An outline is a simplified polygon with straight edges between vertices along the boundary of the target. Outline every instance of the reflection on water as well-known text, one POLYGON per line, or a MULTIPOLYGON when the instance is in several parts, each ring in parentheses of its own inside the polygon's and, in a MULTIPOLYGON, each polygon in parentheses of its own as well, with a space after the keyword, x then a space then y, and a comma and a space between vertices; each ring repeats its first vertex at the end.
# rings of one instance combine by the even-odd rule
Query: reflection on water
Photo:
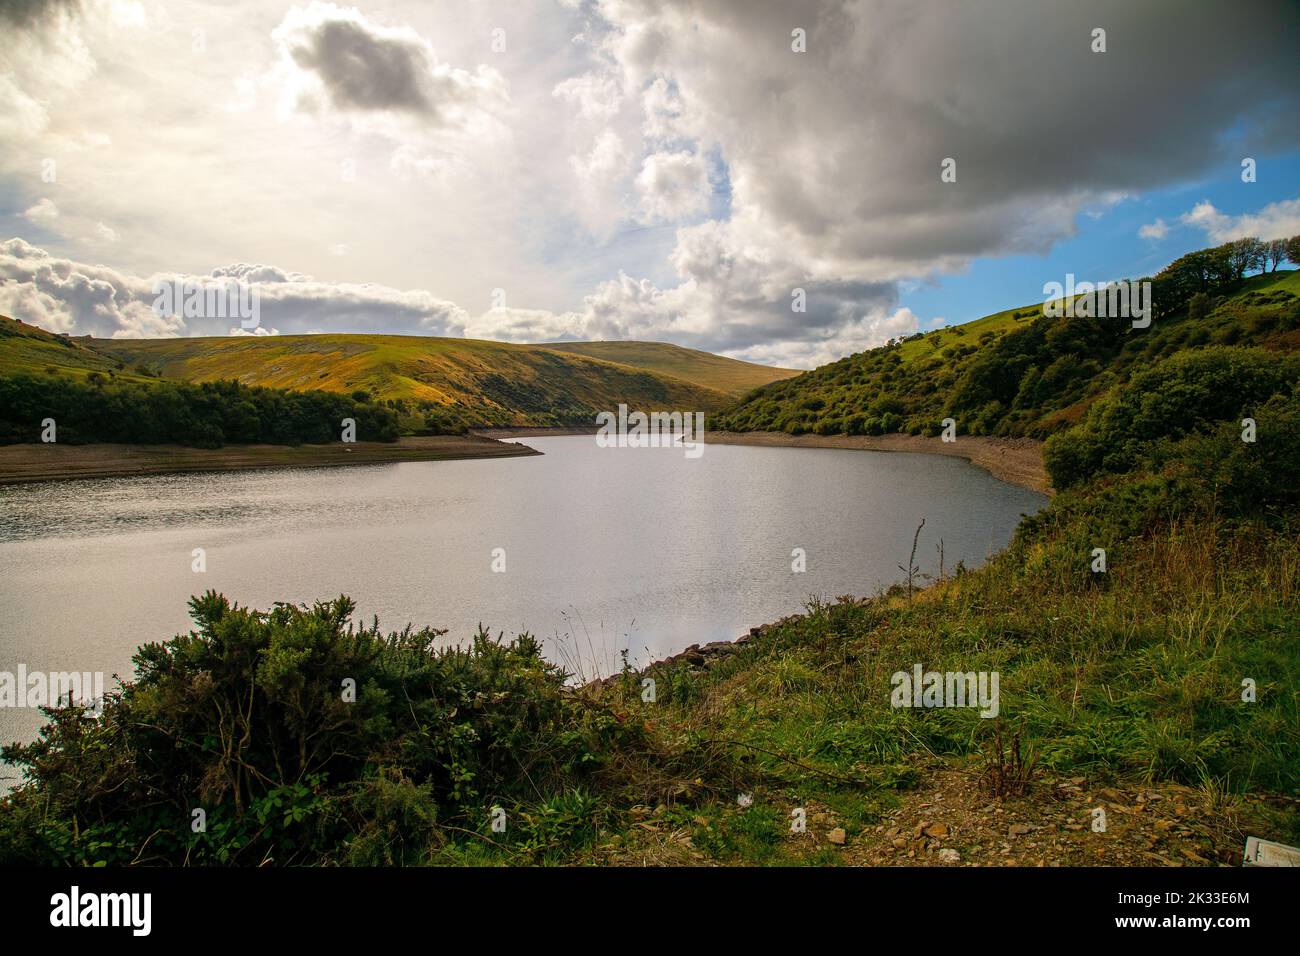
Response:
MULTIPOLYGON (((623 650, 634 665, 698 643, 735 637, 746 629, 801 609, 809 595, 871 594, 897 580, 919 521, 926 519, 916 560, 925 573, 935 572, 940 538, 948 565, 975 565, 1006 543, 1020 516, 1044 505, 1044 496, 1000 482, 958 458, 897 453, 709 445, 701 459, 687 459, 680 449, 601 449, 591 436, 528 439, 544 457, 105 479, 0 487, 0 670, 87 670, 130 675, 130 655, 138 645, 188 630, 186 600, 211 588, 262 608, 276 601, 309 602, 348 593, 362 615, 395 629, 407 623, 448 628, 447 640, 466 640, 480 623, 509 635, 525 629, 545 639, 548 655, 587 676, 617 670, 623 650), (806 551, 807 573, 790 571, 795 547, 806 551), (195 547, 206 551, 207 573, 190 570, 195 547), (491 571, 495 548, 505 551, 505 573, 491 571)), ((40 716, 24 708, 0 710, 0 740, 32 738, 40 716)))

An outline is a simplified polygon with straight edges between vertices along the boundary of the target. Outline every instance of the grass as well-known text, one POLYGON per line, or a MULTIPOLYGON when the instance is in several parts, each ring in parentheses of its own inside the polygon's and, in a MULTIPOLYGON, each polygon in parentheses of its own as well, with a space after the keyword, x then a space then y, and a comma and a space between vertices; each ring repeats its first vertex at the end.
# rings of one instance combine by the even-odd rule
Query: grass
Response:
MULTIPOLYGON (((1129 547, 1099 583, 1083 574, 1048 542, 1020 542, 983 568, 934 585, 908 599, 902 589, 873 599, 811 604, 805 615, 777 625, 700 676, 681 664, 652 668, 661 688, 658 704, 643 704, 630 693, 618 701, 637 718, 672 728, 682 745, 722 747, 739 754, 756 802, 742 812, 729 796, 670 813, 665 819, 689 826, 694 844, 710 858, 726 863, 820 862, 785 848, 775 839, 789 824, 773 807, 814 804, 829 809, 851 836, 869 829, 919 781, 922 766, 981 767, 994 727, 1021 728, 1044 773, 1143 784, 1171 782, 1199 788, 1221 808, 1252 792, 1286 793, 1300 777, 1300 705, 1292 689, 1300 682, 1300 643, 1295 608, 1300 600, 1300 546, 1293 535, 1206 520, 1175 527, 1129 547), (1000 672, 1001 715, 988 721, 970 709, 894 709, 890 703, 891 675, 918 662, 928 670, 1000 672), (1258 701, 1241 701, 1244 678, 1257 681, 1258 701)), ((1300 840, 1300 816, 1293 812, 1270 822, 1272 839, 1300 840)))
POLYGON ((590 421, 594 410, 611 409, 623 402, 634 408, 714 412, 751 388, 795 373, 660 343, 569 343, 541 346, 438 337, 346 334, 132 340, 69 339, 0 316, 0 371, 61 374, 80 378, 97 371, 137 382, 163 378, 197 382, 233 379, 245 384, 292 390, 364 391, 380 402, 399 401, 430 407, 453 407, 478 424, 545 425, 572 420, 590 421))
POLYGON ((738 397, 751 390, 772 381, 793 377, 801 373, 797 370, 777 368, 740 361, 713 354, 665 343, 639 342, 582 342, 578 343, 547 343, 544 348, 586 356, 648 370, 738 397))

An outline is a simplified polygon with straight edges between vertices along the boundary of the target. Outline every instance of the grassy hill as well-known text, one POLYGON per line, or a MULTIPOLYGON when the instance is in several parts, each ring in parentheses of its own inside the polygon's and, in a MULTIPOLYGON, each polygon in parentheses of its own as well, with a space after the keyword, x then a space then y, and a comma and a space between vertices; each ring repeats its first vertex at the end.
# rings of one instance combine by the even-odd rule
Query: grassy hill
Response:
POLYGON ((8 375, 17 373, 38 374, 57 374, 83 379, 89 372, 98 372, 136 380, 143 380, 147 377, 125 369, 120 360, 97 350, 92 340, 58 335, 7 317, 0 316, 0 373, 8 375))
POLYGON ((635 408, 716 411, 753 387, 796 372, 769 368, 661 343, 610 342, 533 346, 454 338, 348 334, 134 340, 102 340, 60 337, 9 319, 0 319, 0 372, 53 373, 83 378, 93 371, 140 382, 161 379, 200 383, 224 380, 291 391, 364 392, 372 400, 397 408, 407 429, 419 429, 430 415, 448 428, 487 425, 545 425, 589 423, 596 412, 624 402, 635 408))
POLYGON ((712 426, 737 431, 761 430, 829 434, 880 434, 890 432, 936 435, 945 417, 956 419, 959 433, 1043 437, 1078 421, 1091 404, 1139 370, 1179 350, 1217 345, 1257 345, 1274 351, 1300 350, 1300 270, 1288 270, 1246 278, 1217 294, 1183 306, 1139 330, 1123 319, 1046 318, 1037 303, 996 313, 966 324, 917 335, 758 389, 712 420, 712 426))
POLYGON ((645 342, 577 342, 547 343, 542 347, 618 363, 652 371, 738 396, 770 382, 797 376, 801 371, 754 364, 667 343, 645 342))

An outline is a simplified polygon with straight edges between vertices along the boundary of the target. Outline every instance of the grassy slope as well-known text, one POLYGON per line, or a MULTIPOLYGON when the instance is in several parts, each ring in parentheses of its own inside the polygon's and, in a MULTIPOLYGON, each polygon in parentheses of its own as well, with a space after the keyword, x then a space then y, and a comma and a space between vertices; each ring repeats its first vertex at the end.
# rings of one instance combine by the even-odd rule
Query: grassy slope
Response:
POLYGON ((899 344, 853 355, 794 378, 764 386, 719 414, 712 424, 722 430, 839 433, 907 431, 914 434, 937 434, 941 418, 953 415, 960 433, 1045 436, 1078 420, 1099 395, 1127 379, 1132 371, 1181 349, 1224 343, 1288 350, 1300 349, 1300 334, 1295 323, 1300 310, 1300 270, 1285 270, 1249 278, 1206 317, 1192 320, 1184 312, 1135 331, 1123 320, 1109 322, 1041 318, 1039 303, 1013 308, 964 324, 914 336, 899 344), (1010 388, 997 398, 973 381, 1014 332, 1018 346, 1033 356, 1028 365, 1010 367, 1010 388), (1036 392, 1017 394, 1016 389, 1032 371, 1037 378, 1036 392), (1039 343, 1019 343, 1037 335, 1039 343))
POLYGON ((797 370, 771 367, 732 359, 722 356, 665 343, 647 342, 579 342, 545 343, 544 348, 577 354, 645 369, 739 396, 753 389, 777 380, 793 377, 801 373, 797 370))
POLYGON ((145 376, 135 374, 128 370, 118 370, 119 361, 98 351, 84 339, 76 339, 55 335, 33 326, 0 315, 0 371, 39 374, 53 371, 59 374, 80 378, 93 371, 104 373, 113 372, 122 377, 132 380, 145 380, 145 376))
POLYGON ((450 338, 377 335, 332 335, 114 340, 67 339, 8 319, 0 319, 0 370, 84 375, 96 370, 139 381, 153 376, 188 381, 237 380, 245 384, 294 390, 365 391, 379 401, 397 399, 432 405, 458 405, 468 417, 499 424, 552 424, 556 415, 573 419, 623 402, 641 408, 715 411, 756 385, 793 373, 660 343, 574 343, 547 347, 450 338))
POLYGON ((1247 833, 1295 844, 1300 837, 1300 814, 1282 798, 1300 773, 1300 711, 1292 689, 1300 676, 1295 614, 1300 548, 1291 535, 1222 535, 1214 525, 1193 524, 1129 545, 1102 588, 1091 586, 1055 554, 1045 559, 1042 543, 1004 553, 985 567, 917 594, 810 606, 809 613, 763 628, 761 636, 702 670, 687 660, 654 668, 659 704, 641 704, 639 678, 617 683, 604 695, 626 718, 672 729, 676 739, 741 755, 747 769, 732 787, 754 793, 754 806, 741 810, 726 786, 651 814, 653 829, 630 826, 599 855, 626 861, 691 862, 683 844, 725 863, 936 863, 938 848, 957 849, 965 863, 1077 864, 1237 862, 1247 833), (916 663, 929 670, 1000 671, 1001 723, 1022 730, 1039 763, 1030 795, 998 802, 979 787, 995 722, 964 709, 898 710, 890 706, 891 675, 916 663), (944 821, 948 831, 934 840, 907 827, 902 834, 877 832, 903 820, 944 821), (1255 705, 1240 700, 1242 675, 1252 675, 1264 689, 1255 705), (808 807, 808 834, 790 833, 790 813, 808 807), (1008 840, 1007 822, 1032 821, 1033 834, 1008 840), (1092 832, 1091 809, 1107 807, 1109 831, 1092 832), (842 851, 826 840, 836 825, 848 831, 842 851), (946 775, 959 783, 940 798, 935 783, 946 775), (991 809, 964 815, 954 811, 961 802, 991 809), (1144 792, 1160 796, 1143 815, 1144 792))
POLYGON ((329 334, 251 338, 188 338, 100 342, 94 347, 133 366, 143 364, 165 377, 196 381, 234 378, 247 384, 298 390, 315 388, 331 391, 365 390, 378 399, 402 398, 469 405, 487 404, 533 411, 539 404, 566 399, 603 408, 619 393, 629 402, 666 402, 714 409, 727 398, 721 391, 622 364, 561 354, 533 346, 449 338, 329 334))

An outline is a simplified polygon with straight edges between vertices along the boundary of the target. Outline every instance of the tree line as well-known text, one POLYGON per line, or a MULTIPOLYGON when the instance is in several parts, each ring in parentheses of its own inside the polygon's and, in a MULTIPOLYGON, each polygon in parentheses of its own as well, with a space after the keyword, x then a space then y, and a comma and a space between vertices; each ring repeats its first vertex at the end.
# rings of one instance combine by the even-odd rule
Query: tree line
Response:
POLYGON ((46 421, 53 419, 55 440, 72 444, 103 442, 135 444, 176 444, 212 448, 228 444, 315 444, 341 440, 345 417, 354 420, 356 440, 393 441, 400 435, 395 411, 354 397, 320 391, 299 392, 247 386, 233 380, 198 383, 167 381, 148 383, 114 381, 94 371, 84 381, 56 375, 16 374, 0 377, 0 445, 41 441, 46 421))

